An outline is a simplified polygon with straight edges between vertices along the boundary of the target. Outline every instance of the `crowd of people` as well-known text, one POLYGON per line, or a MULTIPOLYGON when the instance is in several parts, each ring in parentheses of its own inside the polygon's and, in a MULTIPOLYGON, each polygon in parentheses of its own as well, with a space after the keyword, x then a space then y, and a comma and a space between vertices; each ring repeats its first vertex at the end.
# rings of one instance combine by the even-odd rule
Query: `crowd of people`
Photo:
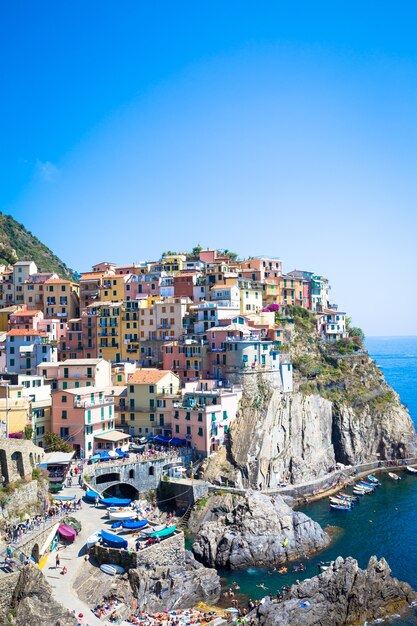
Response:
POLYGON ((218 615, 215 611, 202 611, 195 609, 188 609, 186 610, 175 610, 151 613, 139 610, 133 611, 126 620, 130 624, 137 626, 183 626, 208 624, 214 620, 218 615))
POLYGON ((120 603, 116 599, 110 598, 112 599, 105 600, 96 606, 92 611, 99 619, 107 618, 111 623, 115 624, 119 623, 121 619, 121 615, 117 611, 120 605, 120 603))

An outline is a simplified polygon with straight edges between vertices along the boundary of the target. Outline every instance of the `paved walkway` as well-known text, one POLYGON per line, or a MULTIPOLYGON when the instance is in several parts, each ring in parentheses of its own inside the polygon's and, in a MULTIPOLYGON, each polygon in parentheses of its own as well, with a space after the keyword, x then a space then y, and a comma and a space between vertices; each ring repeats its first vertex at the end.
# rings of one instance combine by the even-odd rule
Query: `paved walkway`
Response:
MULTIPOLYGON (((73 588, 73 584, 80 568, 84 562, 86 540, 96 529, 103 528, 103 522, 106 518, 104 509, 95 507, 83 501, 83 508, 79 511, 69 514, 80 520, 82 524, 82 529, 73 543, 59 550, 61 565, 57 570, 55 565, 56 551, 51 552, 42 571, 52 588, 53 595, 57 601, 76 614, 83 613, 85 621, 88 626, 103 626, 106 622, 99 619, 91 612, 91 608, 81 601, 73 588), (65 576, 60 573, 64 564, 68 571, 65 576)), ((74 495, 78 498, 83 496, 85 492, 76 486, 71 488, 67 488, 61 493, 67 495, 74 495)))

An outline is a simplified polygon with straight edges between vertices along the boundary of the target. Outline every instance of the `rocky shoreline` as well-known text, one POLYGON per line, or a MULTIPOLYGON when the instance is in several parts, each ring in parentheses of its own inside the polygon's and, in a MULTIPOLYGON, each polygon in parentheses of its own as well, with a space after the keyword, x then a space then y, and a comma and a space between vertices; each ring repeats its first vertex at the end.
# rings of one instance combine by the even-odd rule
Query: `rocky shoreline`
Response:
POLYGON ((226 494, 212 496, 202 510, 194 513, 190 520, 190 528, 197 533, 192 548, 195 557, 206 566, 233 569, 248 567, 273 566, 297 559, 327 547, 331 540, 329 535, 315 522, 302 513, 292 510, 279 495, 271 497, 249 489, 245 496, 226 494))
POLYGON ((388 615, 401 611, 417 599, 417 594, 409 585, 394 578, 388 564, 383 557, 379 562, 375 556, 372 556, 365 570, 360 569, 356 560, 351 557, 344 559, 340 557, 330 564, 328 570, 317 576, 292 586, 287 593, 283 601, 275 602, 267 596, 250 615, 258 626, 286 626, 291 623, 300 626, 346 626, 384 618, 388 615))

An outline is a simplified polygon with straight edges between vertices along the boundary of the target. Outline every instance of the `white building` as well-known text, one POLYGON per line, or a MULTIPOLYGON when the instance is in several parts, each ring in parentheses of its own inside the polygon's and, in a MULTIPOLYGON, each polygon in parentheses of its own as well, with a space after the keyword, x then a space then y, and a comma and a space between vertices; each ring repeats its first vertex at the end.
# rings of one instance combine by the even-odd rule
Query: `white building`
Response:
POLYGON ((30 375, 37 373, 37 366, 43 362, 57 362, 57 347, 47 333, 37 330, 29 329, 31 330, 16 329, 8 332, 6 336, 6 363, 7 371, 17 373, 30 375))

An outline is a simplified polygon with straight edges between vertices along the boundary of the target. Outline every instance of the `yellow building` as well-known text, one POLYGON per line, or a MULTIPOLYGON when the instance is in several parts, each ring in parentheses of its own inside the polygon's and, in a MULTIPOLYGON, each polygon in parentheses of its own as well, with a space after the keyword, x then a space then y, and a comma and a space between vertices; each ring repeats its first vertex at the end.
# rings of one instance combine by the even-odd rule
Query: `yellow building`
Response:
POLYGON ((250 313, 255 313, 260 311, 263 305, 262 300, 263 294, 262 285, 259 283, 239 279, 240 297, 240 310, 243 315, 250 313))
POLYGON ((16 433, 22 433, 26 425, 31 425, 31 404, 29 399, 23 395, 23 386, 3 383, 0 382, 0 426, 2 435, 16 433))
POLYGON ((160 263, 153 264, 152 271, 174 273, 182 271, 186 262, 186 255, 180 254, 167 254, 162 256, 160 263))
POLYGON ((114 275, 104 277, 102 284, 100 287, 100 299, 105 301, 119 302, 125 300, 125 285, 131 275, 114 275))
POLYGON ((149 436, 157 434, 171 434, 172 430, 171 421, 174 401, 178 401, 180 397, 180 379, 171 370, 145 369, 136 370, 128 379, 126 401, 120 405, 120 425, 126 429, 133 436, 149 436))
POLYGON ((113 362, 120 362, 122 359, 123 348, 122 327, 123 301, 117 302, 103 302, 99 303, 95 306, 98 318, 97 329, 97 344, 98 356, 106 360, 113 362))
POLYGON ((45 317, 50 318, 56 317, 65 321, 79 317, 79 288, 78 284, 63 279, 55 278, 51 278, 44 282, 44 313, 45 317))
POLYGON ((0 332, 3 332, 8 331, 9 317, 15 313, 20 307, 16 305, 12 305, 2 309, 0 309, 0 332))
POLYGON ((121 343, 122 347, 122 360, 126 360, 135 361, 140 359, 140 338, 139 334, 140 316, 139 303, 135 300, 130 301, 126 301, 123 308, 121 322, 121 329, 122 339, 121 343))

